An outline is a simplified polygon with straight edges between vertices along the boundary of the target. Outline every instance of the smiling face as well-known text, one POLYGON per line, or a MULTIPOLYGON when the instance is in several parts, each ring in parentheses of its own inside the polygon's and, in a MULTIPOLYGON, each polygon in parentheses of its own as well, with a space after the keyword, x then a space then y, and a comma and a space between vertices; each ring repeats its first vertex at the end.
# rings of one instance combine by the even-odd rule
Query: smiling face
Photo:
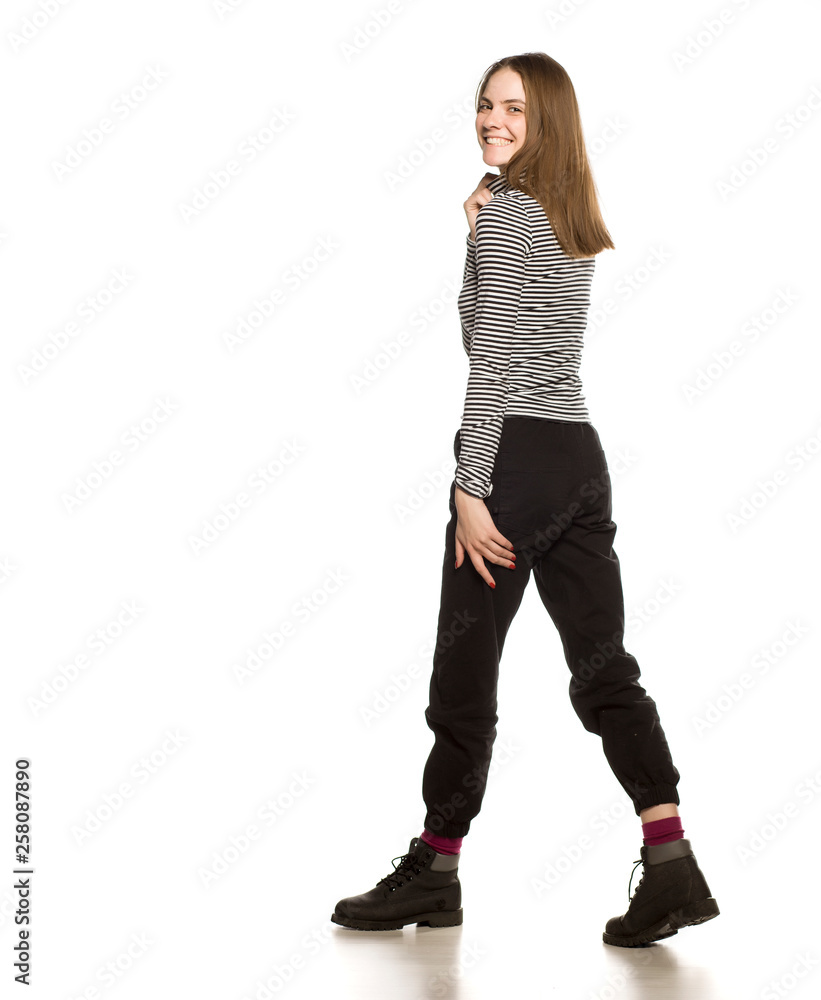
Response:
POLYGON ((525 102, 524 89, 520 75, 512 69, 505 67, 494 72, 487 82, 479 101, 476 126, 478 140, 483 150, 483 161, 490 166, 501 166, 507 163, 513 154, 523 145, 526 133, 525 102))

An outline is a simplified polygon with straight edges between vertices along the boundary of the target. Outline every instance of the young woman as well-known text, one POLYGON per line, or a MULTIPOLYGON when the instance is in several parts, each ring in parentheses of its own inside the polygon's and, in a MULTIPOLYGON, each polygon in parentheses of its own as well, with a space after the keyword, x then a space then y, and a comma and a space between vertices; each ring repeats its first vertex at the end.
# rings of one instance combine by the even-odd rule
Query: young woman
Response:
POLYGON ((626 913, 608 920, 602 939, 611 945, 634 946, 674 935, 678 928, 710 919, 720 913, 683 832, 678 809, 678 777, 654 702, 639 681, 639 665, 623 646, 624 606, 606 457, 586 406, 578 373, 596 255, 613 244, 602 219, 585 147, 574 88, 564 68, 545 53, 532 52, 500 59, 485 71, 477 92, 476 133, 485 164, 500 170, 486 175, 464 204, 469 227, 463 285, 458 304, 469 371, 463 417, 453 445, 457 466, 450 493, 438 630, 426 719, 436 739, 423 773, 424 828, 394 870, 367 893, 340 900, 331 919, 342 926, 364 930, 398 929, 409 923, 450 926, 462 923, 461 890, 457 872, 462 841, 481 806, 496 732, 498 673, 504 642, 532 572, 540 597, 560 635, 570 673, 569 698, 585 729, 600 736, 607 761, 641 819, 643 873, 626 913))

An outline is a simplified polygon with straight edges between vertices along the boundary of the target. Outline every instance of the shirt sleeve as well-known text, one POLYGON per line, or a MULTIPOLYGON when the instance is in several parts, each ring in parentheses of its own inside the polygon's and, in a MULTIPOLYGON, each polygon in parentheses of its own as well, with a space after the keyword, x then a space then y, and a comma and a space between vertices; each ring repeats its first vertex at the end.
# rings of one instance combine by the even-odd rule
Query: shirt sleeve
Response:
POLYGON ((467 247, 462 286, 458 301, 458 307, 461 320, 462 343, 466 354, 470 354, 470 343, 475 317, 477 290, 476 257, 476 245, 471 235, 467 234, 467 247))
POLYGON ((525 209, 516 200, 496 194, 477 214, 475 245, 476 302, 469 354, 469 375, 460 433, 460 447, 455 479, 457 485, 470 495, 483 498, 492 492, 491 475, 501 434, 509 387, 509 371, 522 292, 524 286, 526 262, 532 243, 531 229, 525 209))

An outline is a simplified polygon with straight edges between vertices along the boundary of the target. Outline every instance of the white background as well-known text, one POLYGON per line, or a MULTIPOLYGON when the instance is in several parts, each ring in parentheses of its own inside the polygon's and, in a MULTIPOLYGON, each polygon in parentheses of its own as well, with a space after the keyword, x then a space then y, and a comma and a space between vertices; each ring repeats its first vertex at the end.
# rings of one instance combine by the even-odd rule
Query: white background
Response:
POLYGON ((803 954, 821 961, 811 884, 821 811, 821 757, 817 740, 819 450, 817 187, 821 94, 816 45, 821 18, 811 0, 668 6, 647 1, 570 3, 240 3, 74 0, 62 4, 12 1, 3 7, 2 114, 2 511, 0 607, 4 660, 0 925, 3 989, 13 993, 14 760, 32 761, 32 997, 57 997, 490 996, 538 978, 540 995, 604 996, 621 974, 620 997, 641 996, 645 963, 669 996, 759 997, 773 980, 795 997, 816 995, 818 972, 795 973, 803 954), (722 916, 642 953, 602 945, 605 919, 626 909, 628 879, 641 844, 640 825, 600 749, 571 710, 561 644, 531 582, 502 657, 496 764, 460 861, 465 925, 368 936, 329 924, 336 900, 371 888, 422 829, 421 772, 433 740, 425 720, 453 456, 468 374, 456 309, 468 232, 462 204, 486 170, 474 133, 473 94, 485 68, 501 55, 546 50, 573 78, 605 221, 617 247, 598 256, 582 372, 587 405, 610 462, 630 650, 657 705, 679 771, 682 821, 722 916), (226 337, 279 288, 282 300, 233 348, 226 337), (269 633, 278 647, 241 681, 237 673, 269 633), (551 865, 562 877, 539 891, 551 865))

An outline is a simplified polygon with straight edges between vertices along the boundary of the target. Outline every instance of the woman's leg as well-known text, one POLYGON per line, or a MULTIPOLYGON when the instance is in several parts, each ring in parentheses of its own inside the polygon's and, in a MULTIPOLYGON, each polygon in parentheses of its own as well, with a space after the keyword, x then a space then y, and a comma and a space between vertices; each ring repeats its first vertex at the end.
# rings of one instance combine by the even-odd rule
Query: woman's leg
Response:
POLYGON ((666 803, 646 808, 640 811, 640 817, 642 824, 644 824, 665 818, 680 816, 676 803, 666 803))
POLYGON ((634 804, 637 816, 647 815, 645 822, 677 814, 679 771, 675 768, 655 703, 640 682, 639 664, 624 648, 624 606, 619 561, 612 544, 617 529, 612 516, 610 481, 605 457, 593 425, 579 424, 575 434, 578 443, 577 480, 571 491, 564 530, 540 553, 536 547, 528 550, 539 595, 557 627, 572 676, 569 687, 570 700, 585 729, 600 736, 609 765, 634 804))
POLYGON ((452 482, 450 498, 451 517, 447 527, 437 634, 426 719, 436 738, 423 772, 423 796, 427 810, 424 822, 425 829, 436 835, 453 838, 466 836, 472 819, 480 812, 496 733, 499 665, 508 628, 518 610, 532 570, 524 564, 513 570, 486 562, 497 586, 491 589, 467 560, 456 570, 455 534, 457 517, 452 482))

